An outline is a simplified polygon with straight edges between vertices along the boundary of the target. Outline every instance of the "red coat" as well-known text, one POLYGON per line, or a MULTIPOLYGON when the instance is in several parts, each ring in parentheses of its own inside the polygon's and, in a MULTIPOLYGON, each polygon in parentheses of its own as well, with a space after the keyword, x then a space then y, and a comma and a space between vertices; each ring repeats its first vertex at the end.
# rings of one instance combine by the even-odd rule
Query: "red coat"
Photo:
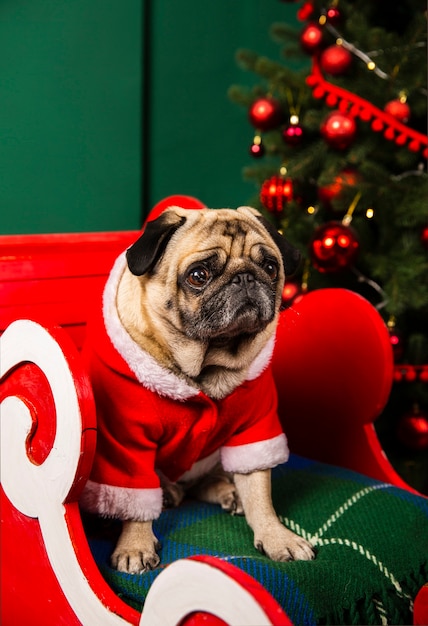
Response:
POLYGON ((269 363, 273 347, 273 342, 262 351, 250 368, 248 379, 224 399, 214 400, 162 367, 133 341, 120 323, 115 306, 117 286, 125 261, 123 254, 117 261, 108 280, 104 294, 103 314, 88 327, 88 340, 84 353, 96 398, 98 430, 97 450, 90 480, 84 491, 82 502, 84 507, 98 514, 126 519, 155 519, 161 512, 163 499, 157 469, 173 481, 194 477, 210 469, 219 459, 227 471, 244 473, 259 469, 268 469, 288 459, 288 447, 277 414, 276 391, 269 363))

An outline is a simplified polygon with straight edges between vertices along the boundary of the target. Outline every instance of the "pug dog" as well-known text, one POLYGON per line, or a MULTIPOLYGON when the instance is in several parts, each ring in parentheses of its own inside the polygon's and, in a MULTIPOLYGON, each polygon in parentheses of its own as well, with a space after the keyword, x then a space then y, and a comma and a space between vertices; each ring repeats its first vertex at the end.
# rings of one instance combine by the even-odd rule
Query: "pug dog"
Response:
POLYGON ((271 497, 271 469, 288 459, 287 441, 277 414, 276 393, 270 365, 284 282, 297 268, 301 255, 254 208, 189 210, 171 206, 155 220, 148 222, 140 238, 118 258, 107 281, 99 313, 88 327, 84 358, 91 378, 97 409, 97 447, 92 473, 82 495, 82 507, 91 512, 122 520, 122 531, 110 561, 121 572, 140 573, 159 565, 159 544, 151 526, 165 504, 178 505, 187 490, 195 498, 216 503, 229 512, 244 514, 254 534, 254 547, 275 561, 314 559, 312 545, 283 526, 275 513, 271 497))

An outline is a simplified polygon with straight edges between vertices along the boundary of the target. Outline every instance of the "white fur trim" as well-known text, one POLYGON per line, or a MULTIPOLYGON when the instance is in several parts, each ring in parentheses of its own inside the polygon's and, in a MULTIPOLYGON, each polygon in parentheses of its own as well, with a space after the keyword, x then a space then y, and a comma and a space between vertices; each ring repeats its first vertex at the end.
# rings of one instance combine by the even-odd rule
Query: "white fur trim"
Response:
POLYGON ((123 520, 146 521, 153 520, 158 518, 162 510, 163 497, 161 488, 142 489, 126 488, 97 483, 93 481, 89 480, 86 484, 79 502, 84 510, 105 517, 117 518, 123 520))
POLYGON ((129 366, 139 382, 152 391, 164 396, 182 401, 198 394, 199 390, 189 385, 162 366, 148 353, 142 349, 130 336, 120 321, 116 306, 116 296, 120 279, 126 266, 125 251, 115 262, 104 291, 103 304, 104 321, 107 333, 116 349, 129 366))
POLYGON ((274 348, 275 340, 274 334, 268 341, 260 352, 251 364, 247 374, 247 380, 255 380, 266 369, 269 364, 271 360, 274 348))
POLYGON ((273 438, 266 440, 238 446, 225 446, 220 449, 221 460, 224 470, 235 473, 241 473, 245 474, 253 471, 273 468, 278 464, 286 462, 289 457, 289 451, 287 441, 284 433, 273 438))
POLYGON ((220 451, 218 450, 208 456, 194 463, 192 467, 187 471, 179 478, 179 482, 183 482, 183 483, 197 479, 209 473, 220 461, 220 451))
MULTIPOLYGON (((116 260, 106 284, 103 297, 103 311, 104 321, 107 333, 115 348, 126 362, 138 380, 147 388, 159 394, 176 400, 183 401, 198 394, 199 390, 193 387, 162 366, 148 353, 142 349, 130 336, 120 321, 116 306, 116 297, 120 279, 126 267, 126 252, 123 252, 116 260)), ((250 366, 247 376, 247 380, 255 380, 266 368, 270 363, 274 347, 275 337, 272 336, 250 366)))

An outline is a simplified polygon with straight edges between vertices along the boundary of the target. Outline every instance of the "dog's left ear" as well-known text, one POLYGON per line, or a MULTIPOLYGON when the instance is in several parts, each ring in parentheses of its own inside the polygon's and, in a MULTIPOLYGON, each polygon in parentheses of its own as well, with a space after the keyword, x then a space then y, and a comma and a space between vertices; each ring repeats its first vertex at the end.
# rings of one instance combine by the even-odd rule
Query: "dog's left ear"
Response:
POLYGON ((278 247, 281 253, 283 261, 285 273, 287 277, 292 276, 297 270, 301 261, 301 255, 300 251, 288 242, 266 218, 261 215, 256 215, 257 219, 261 222, 272 238, 275 243, 278 247))
POLYGON ((161 214, 157 219, 147 222, 143 233, 139 239, 127 250, 126 255, 128 266, 133 275, 140 276, 153 269, 162 256, 172 236, 178 228, 184 224, 187 218, 177 215, 176 213, 167 211, 161 214))

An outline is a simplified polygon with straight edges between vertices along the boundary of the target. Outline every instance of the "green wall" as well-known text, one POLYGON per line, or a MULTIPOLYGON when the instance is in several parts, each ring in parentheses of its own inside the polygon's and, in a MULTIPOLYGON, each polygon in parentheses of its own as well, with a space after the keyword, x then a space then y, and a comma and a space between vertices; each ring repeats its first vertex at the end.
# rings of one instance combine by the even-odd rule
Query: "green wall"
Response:
POLYGON ((251 161, 247 151, 253 135, 245 112, 228 101, 226 93, 231 84, 255 80, 237 68, 233 57, 238 47, 247 47, 279 59, 279 48, 269 40, 268 31, 272 22, 294 17, 296 7, 273 0, 217 0, 214 4, 187 0, 178 3, 165 0, 0 0, 0 233, 101 231, 139 228, 144 215, 159 198, 176 193, 194 194, 210 206, 237 206, 248 201, 255 190, 241 179, 242 166, 251 161))
POLYGON ((150 152, 151 180, 150 201, 155 201, 171 193, 187 193, 197 196, 210 207, 235 207, 246 203, 254 193, 254 187, 242 181, 242 166, 251 161, 248 150, 253 138, 254 129, 248 124, 246 111, 230 102, 227 97, 227 91, 231 84, 251 84, 256 78, 237 67, 234 58, 237 48, 248 48, 280 60, 280 49, 269 39, 269 29, 272 23, 295 14, 296 8, 281 4, 276 0, 217 0, 211 3, 192 0, 176 3, 166 0, 154 0, 152 7, 153 30, 151 83, 152 95, 150 106, 151 131, 150 152))
POLYGON ((106 230, 123 229, 137 227, 140 221, 141 152, 140 137, 141 113, 141 0, 0 0, 0 233, 106 230))

